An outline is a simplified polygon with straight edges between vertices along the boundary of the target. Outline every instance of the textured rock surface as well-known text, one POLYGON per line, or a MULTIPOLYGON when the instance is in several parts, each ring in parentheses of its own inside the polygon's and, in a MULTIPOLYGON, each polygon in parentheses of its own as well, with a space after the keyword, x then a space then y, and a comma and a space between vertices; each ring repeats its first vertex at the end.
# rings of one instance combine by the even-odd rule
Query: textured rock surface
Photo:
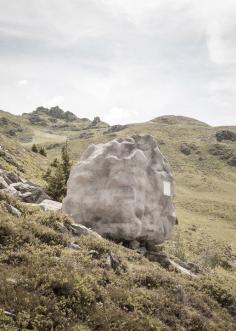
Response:
POLYGON ((148 135, 136 135, 126 138, 118 138, 106 144, 92 145, 88 147, 78 164, 72 169, 68 183, 67 197, 63 200, 63 210, 73 217, 75 221, 93 229, 101 235, 120 240, 136 240, 146 242, 160 243, 170 237, 171 230, 176 221, 175 210, 172 199, 174 192, 173 178, 168 161, 164 158, 152 136, 148 135))
POLYGON ((44 210, 45 211, 57 211, 61 210, 62 206, 62 204, 60 202, 52 200, 46 199, 44 200, 39 204, 40 208, 44 210))

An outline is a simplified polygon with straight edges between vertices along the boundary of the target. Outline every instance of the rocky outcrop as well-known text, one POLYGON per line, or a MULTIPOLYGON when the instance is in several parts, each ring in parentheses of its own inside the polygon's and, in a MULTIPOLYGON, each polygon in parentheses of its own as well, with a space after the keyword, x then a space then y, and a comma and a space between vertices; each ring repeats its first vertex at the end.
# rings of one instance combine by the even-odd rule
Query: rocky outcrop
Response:
POLYGON ((32 113, 35 114, 45 114, 52 117, 53 118, 58 119, 62 119, 67 121, 70 122, 77 120, 77 116, 71 112, 69 111, 64 111, 58 106, 47 108, 40 106, 32 113))
POLYGON ((9 172, 4 170, 0 170, 0 193, 6 193, 14 196, 17 197, 24 202, 31 203, 40 203, 44 200, 46 199, 50 199, 48 195, 45 193, 41 187, 37 185, 30 182, 24 181, 15 173, 13 172, 9 172))
POLYGON ((221 130, 216 133, 216 137, 217 141, 222 142, 220 141, 227 140, 232 141, 236 141, 236 132, 235 132, 228 130, 221 130))
POLYGON ((136 135, 126 138, 118 138, 108 143, 89 146, 83 155, 80 162, 72 169, 68 183, 67 195, 63 202, 63 210, 73 218, 77 223, 81 223, 102 235, 117 240, 146 242, 161 243, 170 237, 172 228, 176 222, 175 208, 173 204, 174 183, 169 164, 160 151, 155 140, 149 135, 136 135))
POLYGON ((12 165, 18 169, 16 170, 22 171, 20 172, 24 172, 23 166, 19 164, 15 158, 16 157, 14 157, 6 150, 1 146, 0 147, 0 158, 1 158, 5 161, 11 165, 12 165))

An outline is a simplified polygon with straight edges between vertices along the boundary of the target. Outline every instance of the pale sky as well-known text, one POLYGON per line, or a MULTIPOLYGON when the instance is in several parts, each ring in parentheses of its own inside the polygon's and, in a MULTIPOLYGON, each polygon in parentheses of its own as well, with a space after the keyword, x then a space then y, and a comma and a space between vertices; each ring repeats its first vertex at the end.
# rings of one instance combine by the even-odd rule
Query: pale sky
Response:
POLYGON ((236 0, 42 0, 0 0, 0 109, 17 114, 33 111, 37 106, 59 106, 74 113, 80 117, 92 118, 97 115, 111 124, 137 122, 142 122, 163 115, 180 115, 192 117, 214 125, 236 125, 236 0))

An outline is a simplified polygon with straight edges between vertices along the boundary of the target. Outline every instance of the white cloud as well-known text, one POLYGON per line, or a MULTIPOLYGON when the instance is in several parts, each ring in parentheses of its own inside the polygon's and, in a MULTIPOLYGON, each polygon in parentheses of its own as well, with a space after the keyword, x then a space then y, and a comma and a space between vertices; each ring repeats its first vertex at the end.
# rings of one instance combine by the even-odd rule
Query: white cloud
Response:
POLYGON ((133 121, 135 122, 135 118, 136 118, 138 114, 137 111, 123 108, 121 107, 113 107, 107 111, 108 112, 104 114, 102 118, 104 121, 112 125, 115 124, 119 123, 120 124, 125 124, 130 122, 133 121))
POLYGON ((17 82, 18 86, 24 86, 29 84, 28 80, 20 80, 17 82))
POLYGON ((62 106, 64 104, 65 100, 63 96, 56 96, 52 98, 45 103, 45 106, 49 107, 58 106, 62 106))
POLYGON ((31 111, 40 105, 51 106, 60 105, 82 117, 90 117, 99 116, 111 124, 146 120, 165 114, 180 114, 201 119, 213 124, 232 124, 236 120, 234 115, 236 76, 236 37, 234 32, 236 23, 236 4, 235 0, 153 0, 49 0, 24 0, 18 1, 0 0, 0 108, 13 112, 31 111), (27 96, 24 88, 18 88, 27 84, 27 96))

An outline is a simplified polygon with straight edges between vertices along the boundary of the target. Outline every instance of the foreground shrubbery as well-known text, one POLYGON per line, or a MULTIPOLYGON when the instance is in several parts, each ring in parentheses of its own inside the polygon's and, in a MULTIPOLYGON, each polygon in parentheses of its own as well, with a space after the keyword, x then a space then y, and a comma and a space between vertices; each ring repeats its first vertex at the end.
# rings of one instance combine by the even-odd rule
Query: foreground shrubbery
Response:
MULTIPOLYGON (((11 199, 7 199, 10 203, 15 205, 22 211, 22 217, 16 218, 6 213, 1 205, 0 220, 0 330, 37 330, 41 331, 58 330, 68 330, 81 331, 96 330, 107 331, 116 330, 120 331, 189 330, 193 331, 210 330, 233 330, 236 322, 233 316, 229 313, 228 309, 235 301, 235 273, 231 270, 226 270, 220 267, 213 269, 208 268, 208 273, 193 279, 166 270, 160 267, 158 263, 152 263, 138 254, 114 243, 93 236, 73 237, 71 233, 61 234, 57 221, 68 225, 70 221, 65 215, 46 213, 28 207, 11 199), (121 261, 119 267, 115 270, 107 267, 107 255, 112 252, 117 255, 121 261), (74 250, 67 248, 69 241, 76 241, 80 246, 80 250, 74 250)), ((6 197, 0 197, 0 202, 6 197)))

